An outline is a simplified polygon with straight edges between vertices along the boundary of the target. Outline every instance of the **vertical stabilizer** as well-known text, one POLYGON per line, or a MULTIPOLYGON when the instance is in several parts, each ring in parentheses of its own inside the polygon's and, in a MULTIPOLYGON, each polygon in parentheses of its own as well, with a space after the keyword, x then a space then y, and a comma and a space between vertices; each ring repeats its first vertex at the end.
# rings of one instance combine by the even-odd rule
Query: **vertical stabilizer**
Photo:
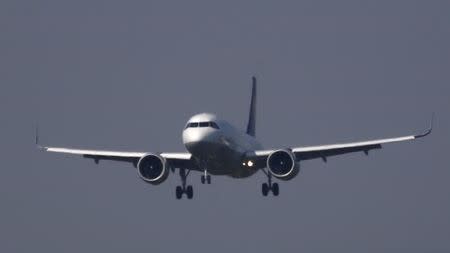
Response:
POLYGON ((255 137, 256 131, 255 127, 256 121, 256 107, 257 93, 256 95, 257 89, 257 82, 256 77, 253 76, 252 79, 252 91, 250 108, 249 117, 247 128, 247 134, 252 136, 255 137))

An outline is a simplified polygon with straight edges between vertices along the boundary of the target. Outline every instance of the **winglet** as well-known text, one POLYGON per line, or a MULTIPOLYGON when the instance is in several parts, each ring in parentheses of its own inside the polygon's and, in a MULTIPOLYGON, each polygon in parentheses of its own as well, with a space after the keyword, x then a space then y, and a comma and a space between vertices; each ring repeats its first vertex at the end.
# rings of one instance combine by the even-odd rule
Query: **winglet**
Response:
POLYGON ((416 138, 420 138, 424 137, 428 135, 432 132, 434 123, 435 114, 433 112, 431 119, 429 128, 426 130, 421 134, 413 136, 416 138))
POLYGON ((37 148, 41 150, 45 148, 41 146, 39 140, 39 126, 36 122, 35 133, 35 144, 37 148))

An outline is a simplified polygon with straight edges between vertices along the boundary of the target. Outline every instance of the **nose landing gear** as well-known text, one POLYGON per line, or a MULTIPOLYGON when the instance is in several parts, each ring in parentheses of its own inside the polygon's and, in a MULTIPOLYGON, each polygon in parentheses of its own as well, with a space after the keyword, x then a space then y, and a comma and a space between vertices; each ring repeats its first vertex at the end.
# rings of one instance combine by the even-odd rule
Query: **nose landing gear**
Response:
POLYGON ((176 189, 175 194, 176 192, 176 197, 177 199, 181 199, 183 195, 183 193, 186 193, 188 199, 192 199, 193 197, 193 189, 192 185, 190 185, 186 186, 186 179, 190 172, 190 169, 186 174, 186 169, 180 169, 180 176, 182 181, 182 185, 181 186, 177 186, 176 189))
POLYGON ((203 184, 208 183, 206 184, 211 184, 211 177, 208 173, 206 169, 204 171, 204 175, 201 176, 201 183, 203 184))
POLYGON ((263 172, 267 175, 268 179, 268 182, 262 184, 262 192, 263 196, 268 196, 268 194, 271 190, 274 196, 278 196, 279 194, 279 187, 278 183, 272 183, 272 175, 270 172, 266 172, 264 169, 263 172))

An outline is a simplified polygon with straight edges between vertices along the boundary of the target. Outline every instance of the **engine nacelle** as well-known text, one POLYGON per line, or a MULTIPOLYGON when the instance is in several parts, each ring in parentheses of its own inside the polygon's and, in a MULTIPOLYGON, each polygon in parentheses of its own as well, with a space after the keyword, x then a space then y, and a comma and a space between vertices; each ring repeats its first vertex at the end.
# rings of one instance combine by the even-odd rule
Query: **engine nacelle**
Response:
POLYGON ((154 154, 147 154, 140 159, 137 165, 138 173, 140 178, 146 182, 154 185, 158 185, 166 180, 169 174, 169 170, 166 165, 166 160, 162 157, 158 155, 154 154))
POLYGON ((278 150, 271 153, 267 159, 267 167, 272 175, 279 179, 284 180, 288 180, 292 179, 299 173, 300 167, 299 163, 296 162, 295 154, 289 150, 278 150))

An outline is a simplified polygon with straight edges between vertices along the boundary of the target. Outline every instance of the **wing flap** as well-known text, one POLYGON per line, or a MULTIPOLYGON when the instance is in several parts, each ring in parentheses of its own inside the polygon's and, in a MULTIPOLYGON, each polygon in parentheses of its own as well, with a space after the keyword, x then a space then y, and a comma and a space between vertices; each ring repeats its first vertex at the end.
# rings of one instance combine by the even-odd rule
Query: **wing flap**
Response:
POLYGON ((327 157, 341 155, 349 153, 360 152, 365 152, 366 154, 371 150, 377 149, 381 149, 382 148, 381 144, 374 144, 376 145, 371 145, 356 147, 343 147, 335 149, 316 150, 314 151, 304 151, 298 152, 300 151, 293 151, 296 155, 297 160, 308 160, 312 159, 321 158, 325 161, 327 157))

